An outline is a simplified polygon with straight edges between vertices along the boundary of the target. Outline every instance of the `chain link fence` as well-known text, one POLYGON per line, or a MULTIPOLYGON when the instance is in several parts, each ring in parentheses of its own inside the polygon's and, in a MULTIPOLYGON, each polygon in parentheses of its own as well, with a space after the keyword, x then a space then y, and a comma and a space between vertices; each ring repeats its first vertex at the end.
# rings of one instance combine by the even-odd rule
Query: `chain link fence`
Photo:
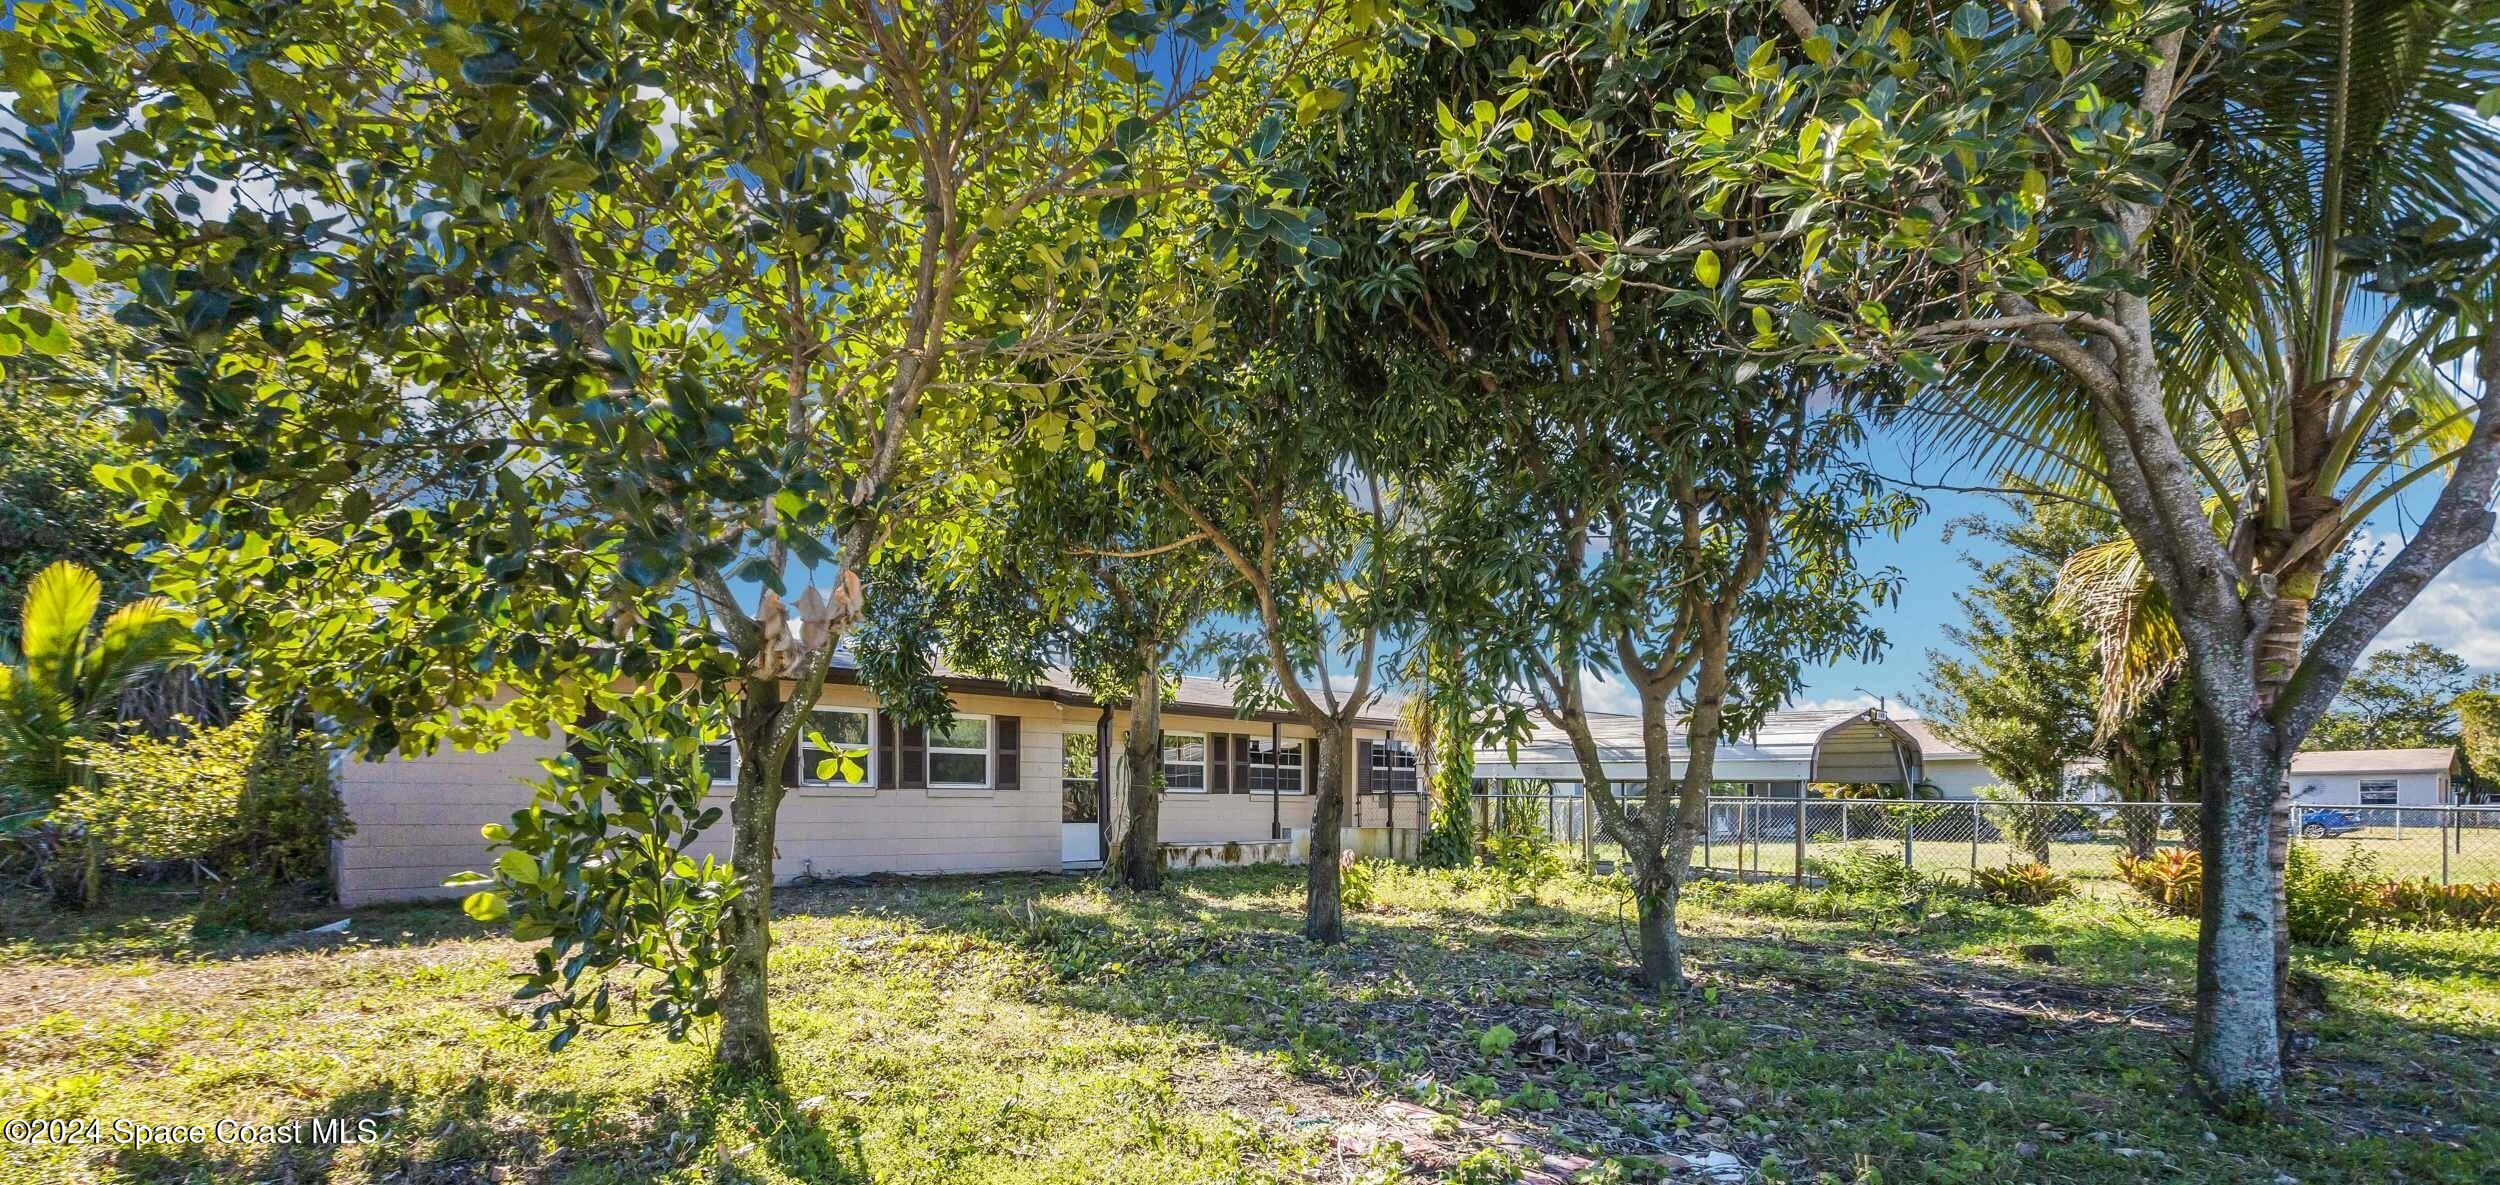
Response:
MULTIPOLYGON (((1693 853, 1694 866, 1749 877, 1792 878, 1854 851, 1890 852, 1922 872, 1967 871, 2010 864, 2044 863, 2083 886, 2117 885, 2117 857, 2197 845, 2198 804, 1940 800, 1860 800, 1712 797, 1706 831, 1693 853)), ((2331 864, 2356 851, 2367 853, 2383 879, 2420 879, 2442 884, 2500 883, 2500 805, 2447 807, 2327 806, 2295 807, 2295 842, 2331 864)), ((1623 861, 1623 853, 1597 822, 1591 802, 1578 794, 1520 790, 1480 792, 1471 799, 1479 834, 1536 834, 1575 851, 1586 865, 1605 872, 1623 861)), ((1626 811, 1640 811, 1642 799, 1624 798, 1626 811)))

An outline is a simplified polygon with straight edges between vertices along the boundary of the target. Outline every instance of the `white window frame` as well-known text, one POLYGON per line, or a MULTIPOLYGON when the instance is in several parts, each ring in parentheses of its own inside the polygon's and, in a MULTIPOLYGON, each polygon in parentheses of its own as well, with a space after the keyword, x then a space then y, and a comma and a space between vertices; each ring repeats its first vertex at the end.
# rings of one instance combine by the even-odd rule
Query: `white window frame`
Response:
POLYGON ((996 730, 994 718, 990 714, 954 713, 953 722, 978 721, 983 725, 983 745, 977 749, 937 745, 935 728, 923 729, 926 740, 922 757, 925 784, 931 790, 986 790, 994 788, 996 780, 996 730), (935 775, 935 758, 941 754, 954 756, 979 755, 983 764, 983 778, 976 782, 940 781, 935 775))
POLYGON ((1254 794, 1301 796, 1308 793, 1309 743, 1303 738, 1283 738, 1272 748, 1268 740, 1254 736, 1250 739, 1250 754, 1247 771, 1254 784, 1263 769, 1271 784, 1267 789, 1252 789, 1247 792, 1254 794), (1288 792, 1279 788, 1281 771, 1289 767, 1295 775, 1294 789, 1288 792), (1280 751, 1287 748, 1295 754, 1297 760, 1288 766, 1280 765, 1276 759, 1280 751), (1262 749, 1267 751, 1267 760, 1261 760, 1262 749))
MULTIPOLYGON (((876 763, 877 716, 874 709, 837 705, 817 704, 810 712, 837 712, 858 715, 866 721, 865 739, 860 745, 865 751, 860 760, 863 771, 863 782, 819 781, 813 777, 813 763, 808 756, 809 745, 805 730, 793 742, 799 749, 799 780, 797 791, 821 794, 871 795, 879 785, 876 763)), ((812 717, 808 726, 813 727, 812 717)))
POLYGON ((1390 796, 1401 795, 1418 796, 1422 789, 1420 751, 1409 741, 1385 738, 1374 743, 1371 752, 1377 788, 1374 793, 1390 796), (1410 789, 1398 789, 1397 776, 1401 771, 1396 760, 1402 755, 1408 761, 1403 772, 1414 781, 1410 789))
POLYGON ((2400 781, 2376 779, 2359 783, 2356 789, 2356 806, 2385 808, 2401 805, 2401 785, 2400 781), (2367 797, 2374 793, 2384 793, 2389 796, 2385 802, 2373 802, 2367 797))
POLYGON ((1162 732, 1160 740, 1161 766, 1164 772, 1164 791, 1170 793, 1203 794, 1208 792, 1209 767, 1214 761, 1208 734, 1201 732, 1167 731, 1162 732), (1169 756, 1176 743, 1185 738, 1195 738, 1201 750, 1201 759, 1196 762, 1176 762, 1169 756), (1174 765, 1195 766, 1199 772, 1199 785, 1192 787, 1174 785, 1169 773, 1174 765))
POLYGON ((704 743, 701 748, 708 751, 716 745, 722 747, 728 755, 728 770, 727 777, 710 777, 709 785, 713 787, 734 787, 736 782, 739 754, 734 733, 724 735, 719 741, 704 743))

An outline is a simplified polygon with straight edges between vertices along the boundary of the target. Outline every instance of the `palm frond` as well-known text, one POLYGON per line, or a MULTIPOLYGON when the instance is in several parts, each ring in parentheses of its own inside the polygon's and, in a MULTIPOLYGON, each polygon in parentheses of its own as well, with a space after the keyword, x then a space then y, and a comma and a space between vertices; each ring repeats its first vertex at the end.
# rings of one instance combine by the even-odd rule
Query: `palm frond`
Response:
POLYGON ((2061 566, 2052 605, 2081 623, 2097 638, 2096 651, 2101 667, 2101 691, 2096 707, 2096 726, 2104 737, 2125 723, 2185 669, 2186 651, 2163 590, 2150 576, 2132 539, 2122 535, 2074 554, 2061 566))
POLYGON ((81 565, 65 560, 47 567, 30 583, 22 613, 21 647, 28 680, 68 695, 90 624, 101 600, 101 585, 94 573, 81 565))

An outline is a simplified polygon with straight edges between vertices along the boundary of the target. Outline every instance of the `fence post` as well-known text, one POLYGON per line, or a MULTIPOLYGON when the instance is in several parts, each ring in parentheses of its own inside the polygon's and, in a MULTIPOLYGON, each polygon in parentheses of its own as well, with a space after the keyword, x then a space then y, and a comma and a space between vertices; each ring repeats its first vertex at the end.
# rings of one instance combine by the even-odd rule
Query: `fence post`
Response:
POLYGON ((1703 840, 1704 850, 1704 868, 1715 868, 1713 844, 1717 803, 1706 797, 1705 823, 1703 840))
POLYGON ((1903 859, 1906 868, 1914 868, 1914 841, 1915 815, 1914 808, 1905 807, 1901 814, 1903 850, 1903 859))
POLYGON ((1970 859, 1971 870, 1974 874, 1979 866, 1979 852, 1982 818, 1978 802, 1974 800, 1970 807, 1972 821, 1970 859))
POLYGON ((1793 855, 1792 884, 1802 889, 1803 865, 1805 857, 1806 803, 1804 786, 1800 784, 1795 814, 1795 833, 1793 839, 1793 855))
POLYGON ((2450 863, 2448 834, 2460 822, 2455 813, 2454 806, 2445 809, 2441 816, 2441 828, 2440 849, 2442 854, 2440 878, 2442 887, 2449 885, 2450 863))

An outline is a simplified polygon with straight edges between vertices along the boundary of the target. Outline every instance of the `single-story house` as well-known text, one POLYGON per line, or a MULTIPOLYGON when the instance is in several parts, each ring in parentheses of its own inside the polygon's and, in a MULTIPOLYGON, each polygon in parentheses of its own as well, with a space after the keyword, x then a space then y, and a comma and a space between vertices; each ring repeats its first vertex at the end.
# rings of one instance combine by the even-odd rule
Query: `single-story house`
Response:
POLYGON ((2375 807, 2455 805, 2465 784, 2461 756, 2455 747, 2301 752, 2293 757, 2289 779, 2293 803, 2303 807, 2375 807))
MULTIPOLYGON (((1027 688, 953 673, 938 676, 958 714, 944 728, 895 727, 846 655, 839 655, 817 704, 817 730, 830 741, 869 750, 857 782, 819 781, 813 752, 798 755, 783 772, 790 786, 779 813, 776 877, 1035 871, 1098 866, 1127 787, 1117 758, 1129 722, 1125 705, 1104 706, 1060 671, 1027 688)), ((340 762, 337 782, 354 830, 334 848, 334 880, 343 905, 455 895, 441 883, 454 873, 487 867, 492 855, 479 830, 528 805, 541 762, 566 752, 561 735, 517 738, 489 752, 440 751, 427 756, 340 762)), ((1159 836, 1184 863, 1221 850, 1224 860, 1288 859, 1307 849, 1317 758, 1311 732, 1282 711, 1238 712, 1228 684, 1188 677, 1163 712, 1165 782, 1159 836)), ((1397 737, 1394 704, 1378 702, 1354 729, 1347 840, 1368 851, 1409 849, 1419 813, 1414 748, 1397 737)), ((726 741, 706 753, 706 765, 720 776, 713 797, 727 810, 731 756, 726 741)), ((692 854, 727 857, 731 829, 724 819, 692 854)))

